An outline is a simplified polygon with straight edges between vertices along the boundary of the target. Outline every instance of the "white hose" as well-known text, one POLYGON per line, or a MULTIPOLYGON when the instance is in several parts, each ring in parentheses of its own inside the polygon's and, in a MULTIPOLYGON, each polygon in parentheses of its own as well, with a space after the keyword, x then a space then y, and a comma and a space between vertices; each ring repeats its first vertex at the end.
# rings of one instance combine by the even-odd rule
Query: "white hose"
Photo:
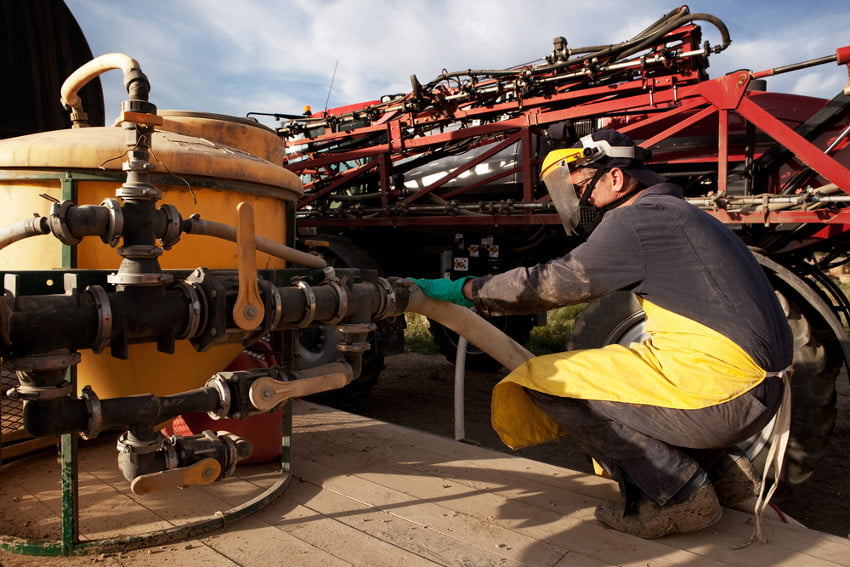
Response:
POLYGON ((418 313, 429 318, 458 333, 459 337, 455 367, 454 396, 454 431, 456 440, 465 440, 464 378, 467 341, 475 345, 511 371, 533 357, 532 353, 470 309, 448 302, 428 298, 418 286, 412 285, 409 288, 409 300, 406 311, 418 313))
POLYGON ((455 440, 464 440, 466 436, 465 431, 465 366, 468 340, 464 337, 459 335, 455 364, 454 385, 454 428, 455 440))
POLYGON ((93 59, 77 69, 64 82, 60 90, 62 104, 78 113, 83 113, 82 102, 76 93, 92 80, 107 71, 120 68, 125 75, 132 69, 141 67, 138 62, 125 54, 117 53, 109 53, 93 59))
MULTIPOLYGON (((257 250, 304 267, 320 269, 325 268, 327 264, 324 259, 318 256, 297 250, 261 236, 255 236, 255 245, 257 250)), ((191 234, 206 235, 236 242, 236 227, 195 217, 189 219, 191 223, 191 229, 187 232, 191 234)))
POLYGON ((49 230, 42 223, 45 217, 34 216, 34 217, 23 219, 5 227, 0 228, 0 250, 13 243, 32 236, 48 234, 49 230))

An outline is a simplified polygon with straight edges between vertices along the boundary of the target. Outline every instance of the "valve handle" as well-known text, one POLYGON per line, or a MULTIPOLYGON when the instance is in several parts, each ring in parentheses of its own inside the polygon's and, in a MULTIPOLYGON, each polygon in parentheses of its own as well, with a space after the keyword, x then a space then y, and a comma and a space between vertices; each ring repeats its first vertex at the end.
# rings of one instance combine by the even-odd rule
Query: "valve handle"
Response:
POLYGON ((354 378, 349 366, 338 363, 331 363, 315 369, 309 369, 322 373, 317 375, 310 376, 308 372, 303 373, 306 377, 284 382, 271 377, 261 377, 253 382, 249 390, 249 399, 251 403, 257 410, 266 412, 271 410, 288 399, 299 398, 330 390, 342 388, 354 378))
POLYGON ((197 486, 210 484, 218 479, 221 474, 221 464, 214 458, 205 458, 189 466, 142 475, 135 478, 131 483, 130 488, 134 494, 141 495, 157 491, 190 486, 197 486))
POLYGON ((238 292, 236 302, 233 309, 233 320, 238 327, 245 330, 256 329, 264 317, 264 307, 260 295, 257 281, 256 252, 253 209, 250 203, 240 202, 237 206, 237 222, 236 226, 237 246, 238 280, 238 292))

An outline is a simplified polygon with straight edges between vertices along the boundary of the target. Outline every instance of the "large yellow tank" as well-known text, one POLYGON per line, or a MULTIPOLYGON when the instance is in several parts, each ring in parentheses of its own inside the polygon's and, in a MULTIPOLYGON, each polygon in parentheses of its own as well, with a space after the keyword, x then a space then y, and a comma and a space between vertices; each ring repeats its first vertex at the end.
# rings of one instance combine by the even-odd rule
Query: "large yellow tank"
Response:
MULTIPOLYGON (((236 205, 243 200, 253 204, 256 234, 286 244, 289 224, 294 218, 294 204, 303 192, 299 178, 281 166, 282 146, 275 132, 248 119, 180 111, 163 111, 164 125, 152 135, 150 160, 156 167, 151 180, 162 193, 160 204, 174 204, 184 219, 197 212, 204 219, 236 225, 236 205)), ((121 169, 126 148, 124 130, 118 127, 97 127, 62 130, 19 137, 0 141, 0 227, 35 214, 47 216, 51 203, 45 196, 58 200, 70 199, 78 204, 96 204, 113 197, 125 178, 121 169)), ((161 396, 202 386, 210 375, 224 368, 243 348, 238 344, 215 347, 198 354, 187 341, 179 341, 175 355, 156 352, 154 345, 131 345, 129 360, 118 360, 105 353, 82 352, 83 360, 78 369, 78 386, 91 385, 99 397, 108 398, 148 392, 161 396)), ((66 268, 118 270, 122 257, 96 237, 87 237, 73 250, 50 235, 27 238, 0 251, 0 270, 39 270, 66 268)), ((179 242, 159 258, 162 269, 191 269, 201 266, 213 269, 236 269, 236 244, 210 237, 184 234, 179 242)), ((283 269, 284 261, 258 252, 258 269, 283 269)))

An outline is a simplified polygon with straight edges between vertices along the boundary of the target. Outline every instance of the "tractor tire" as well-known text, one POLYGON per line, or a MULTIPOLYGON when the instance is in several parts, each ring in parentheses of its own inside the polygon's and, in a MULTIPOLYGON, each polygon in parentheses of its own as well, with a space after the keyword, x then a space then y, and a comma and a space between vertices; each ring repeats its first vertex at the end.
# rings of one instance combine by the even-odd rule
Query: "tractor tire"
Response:
MULTIPOLYGON (((529 340, 531 331, 535 325, 535 316, 531 315, 516 316, 486 317, 487 321, 519 343, 524 344, 529 340)), ((437 322, 429 319, 430 332, 439 351, 450 363, 454 364, 457 356, 457 349, 459 338, 458 334, 437 322)), ((495 371, 502 367, 500 363, 471 343, 467 345, 466 360, 466 368, 478 371, 495 371)))
MULTIPOLYGON (((361 375, 343 388, 309 396, 310 401, 344 409, 351 409, 368 397, 384 367, 384 356, 377 353, 374 347, 375 338, 374 333, 369 333, 368 341, 374 346, 363 354, 361 375)), ((300 330, 295 367, 300 370, 319 366, 339 360, 341 353, 336 347, 340 333, 331 325, 318 327, 311 327, 300 330)), ((376 261, 362 249, 345 238, 329 235, 315 236, 315 240, 327 242, 328 246, 318 249, 321 255, 329 265, 337 268, 378 269, 376 261)), ((378 321, 379 325, 386 322, 378 321)))
MULTIPOLYGON (((781 479, 782 486, 786 491, 803 483, 812 475, 818 462, 823 455, 836 420, 836 398, 835 381, 841 366, 840 356, 831 355, 818 338, 812 323, 798 304, 777 291, 794 337, 794 371, 791 384, 792 402, 791 432, 781 479)), ((644 315, 633 295, 625 292, 619 292, 590 302, 587 309, 578 317, 568 345, 569 349, 597 348, 614 343, 625 344, 642 340, 644 315)), ((742 444, 742 448, 760 471, 766 458, 771 423, 765 431, 742 444)))

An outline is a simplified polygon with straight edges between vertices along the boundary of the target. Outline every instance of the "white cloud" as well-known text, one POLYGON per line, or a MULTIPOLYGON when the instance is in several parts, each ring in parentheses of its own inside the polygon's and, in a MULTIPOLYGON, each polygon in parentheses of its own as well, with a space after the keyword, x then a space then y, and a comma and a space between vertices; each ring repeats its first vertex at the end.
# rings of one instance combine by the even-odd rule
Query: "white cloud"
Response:
MULTIPOLYGON (((132 15, 137 4, 128 0, 66 0, 87 36, 94 54, 117 51, 136 57, 152 83, 152 101, 161 108, 180 108, 237 115, 252 111, 297 113, 305 103, 320 109, 325 103, 335 66, 336 74, 328 102, 330 107, 378 98, 383 94, 409 91, 411 73, 424 83, 436 77, 442 69, 502 68, 539 59, 552 51, 551 38, 565 35, 571 47, 614 43, 628 39, 675 7, 666 1, 597 0, 591 3, 544 0, 533 2, 513 0, 178 0, 148 2, 144 16, 132 15)), ((734 42, 728 50, 711 58, 710 74, 714 77, 739 68, 759 70, 827 55, 848 41, 850 14, 843 0, 813 0, 807 5, 787 0, 741 2, 730 0, 691 3, 691 11, 712 13, 728 24, 734 42)), ((769 80, 769 88, 831 98, 844 83, 847 72, 833 64, 769 80)), ((110 115, 116 114, 122 94, 120 77, 103 77, 110 115)), ((716 45, 721 37, 712 25, 702 21, 704 38, 716 45)))

